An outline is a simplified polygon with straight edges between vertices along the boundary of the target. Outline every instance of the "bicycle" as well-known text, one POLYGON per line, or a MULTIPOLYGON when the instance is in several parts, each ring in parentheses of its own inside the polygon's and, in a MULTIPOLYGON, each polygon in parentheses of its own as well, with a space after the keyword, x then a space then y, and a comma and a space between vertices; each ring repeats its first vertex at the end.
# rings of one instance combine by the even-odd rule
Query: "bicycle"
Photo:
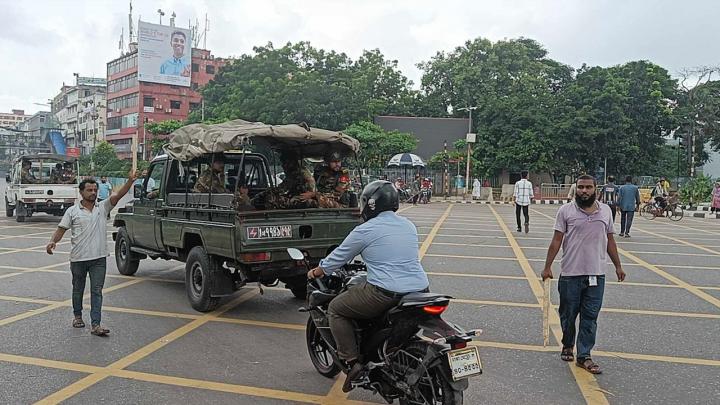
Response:
POLYGON ((649 220, 652 220, 658 217, 666 217, 673 221, 680 221, 684 215, 684 211, 682 207, 679 203, 668 203, 664 208, 658 205, 654 202, 648 202, 643 205, 640 210, 640 215, 649 220))

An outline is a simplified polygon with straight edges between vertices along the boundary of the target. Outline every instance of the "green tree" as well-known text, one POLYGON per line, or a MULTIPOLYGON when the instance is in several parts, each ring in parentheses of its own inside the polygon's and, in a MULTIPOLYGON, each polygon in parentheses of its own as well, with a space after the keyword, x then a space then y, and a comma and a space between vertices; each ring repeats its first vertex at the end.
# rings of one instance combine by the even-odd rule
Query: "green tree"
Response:
POLYGON ((681 72, 680 88, 676 113, 679 124, 677 134, 694 140, 694 145, 691 145, 694 156, 695 166, 700 166, 710 158, 704 145, 708 144, 712 150, 720 151, 720 81, 712 81, 712 75, 720 72, 720 68, 714 67, 702 67, 700 68, 687 69, 681 72))
MULTIPOLYGON (((237 118, 274 124, 305 122, 313 126, 339 131, 355 122, 372 119, 373 115, 407 113, 414 108, 415 94, 411 89, 411 84, 397 68, 397 61, 386 60, 379 50, 365 51, 357 61, 352 61, 346 54, 315 48, 306 42, 290 43, 276 50, 271 43, 261 47, 254 47, 254 55, 243 55, 224 67, 202 91, 205 102, 205 120, 223 121, 237 118)), ((190 114, 190 122, 198 122, 200 118, 197 110, 190 114)))
POLYGON ((440 52, 429 61, 418 65, 424 71, 422 82, 424 113, 439 116, 451 109, 454 117, 465 117, 466 113, 457 109, 466 106, 478 106, 473 115, 473 129, 478 135, 478 141, 474 148, 474 172, 478 174, 492 174, 504 169, 517 170, 524 168, 536 171, 553 169, 555 162, 556 150, 558 145, 553 126, 553 111, 557 109, 554 95, 572 80, 572 69, 547 57, 547 51, 536 41, 523 38, 493 43, 486 39, 479 38, 468 42, 449 53, 440 52))
POLYGON ((365 168, 380 168, 384 167, 392 156, 399 153, 411 152, 417 147, 417 139, 410 134, 396 131, 385 131, 379 126, 370 122, 365 121, 351 125, 342 132, 356 139, 360 142, 360 151, 357 157, 360 164, 365 168))
POLYGON ((163 152, 163 147, 168 141, 168 135, 187 124, 177 120, 166 120, 158 122, 150 122, 145 124, 146 133, 152 134, 151 135, 148 140, 152 156, 155 156, 163 152))
POLYGON ((557 129, 560 141, 557 157, 562 166, 592 173, 604 165, 607 158, 608 171, 614 173, 646 173, 647 167, 655 163, 661 155, 665 139, 677 125, 672 110, 672 101, 676 96, 676 81, 671 78, 665 69, 646 61, 638 61, 608 68, 582 66, 573 83, 559 94, 562 114, 558 116, 557 129))
POLYGON ((113 145, 105 141, 101 141, 96 146, 91 154, 80 157, 80 175, 86 175, 120 177, 126 176, 131 167, 131 161, 122 160, 118 158, 113 145), (91 167, 91 162, 94 162, 95 166, 94 173, 91 167))

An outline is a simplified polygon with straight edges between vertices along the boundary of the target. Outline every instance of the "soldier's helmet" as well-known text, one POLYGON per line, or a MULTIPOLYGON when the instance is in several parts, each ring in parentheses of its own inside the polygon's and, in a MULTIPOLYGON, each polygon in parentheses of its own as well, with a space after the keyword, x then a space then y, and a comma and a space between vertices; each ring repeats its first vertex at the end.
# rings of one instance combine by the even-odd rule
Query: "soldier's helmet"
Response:
POLYGON ((336 151, 332 151, 325 154, 324 159, 326 162, 341 161, 341 154, 336 151))
POLYGON ((359 199, 359 204, 362 218, 367 221, 375 217, 380 213, 386 211, 397 211, 399 207, 399 196, 397 191, 391 182, 382 180, 376 180, 365 187, 359 199))

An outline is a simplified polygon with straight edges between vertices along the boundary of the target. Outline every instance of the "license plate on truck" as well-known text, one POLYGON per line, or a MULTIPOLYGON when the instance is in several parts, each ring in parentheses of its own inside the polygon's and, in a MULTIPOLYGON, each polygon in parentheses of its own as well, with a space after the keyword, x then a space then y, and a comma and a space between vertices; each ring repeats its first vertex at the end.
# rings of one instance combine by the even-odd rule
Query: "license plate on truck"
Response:
POLYGON ((449 365, 452 373, 453 380, 455 381, 472 376, 482 374, 482 366, 477 347, 469 347, 448 352, 449 365))
POLYGON ((248 239, 254 240, 263 239, 279 239, 292 238, 292 225, 279 225, 275 226, 263 226, 247 227, 247 235, 248 239))

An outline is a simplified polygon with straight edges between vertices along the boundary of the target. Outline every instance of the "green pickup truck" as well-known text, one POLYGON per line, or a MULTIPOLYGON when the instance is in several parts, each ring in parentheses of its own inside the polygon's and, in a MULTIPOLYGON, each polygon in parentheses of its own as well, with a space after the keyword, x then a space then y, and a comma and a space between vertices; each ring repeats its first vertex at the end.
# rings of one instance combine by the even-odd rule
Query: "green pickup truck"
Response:
MULTIPOLYGON (((281 133, 276 126, 269 126, 273 133, 266 137, 245 133, 241 139, 216 147, 221 142, 215 139, 212 148, 198 147, 187 153, 188 145, 197 145, 204 134, 192 125, 181 129, 166 148, 167 154, 156 157, 151 163, 146 177, 134 188, 135 200, 115 216, 113 224, 118 229, 113 234, 117 267, 121 274, 134 275, 143 259, 171 259, 185 262, 185 280, 187 296, 193 308, 204 313, 217 307, 220 298, 232 294, 247 283, 254 282, 267 286, 276 285, 280 280, 297 298, 306 298, 306 265, 290 258, 286 249, 292 247, 302 250, 311 264, 316 264, 339 244, 360 221, 359 211, 353 202, 350 208, 314 208, 304 209, 242 210, 237 208, 235 191, 241 182, 248 186, 250 198, 275 185, 266 155, 249 151, 244 146, 254 139, 253 145, 264 142, 273 147, 300 147, 305 156, 317 155, 328 147, 348 153, 356 151, 358 142, 344 135, 327 138, 325 131, 299 126, 292 130, 305 137, 298 141, 297 137, 281 133), (205 172, 218 152, 224 155, 225 193, 203 193, 193 192, 200 173, 205 172)), ((247 124, 241 120, 234 128, 247 124)), ((238 136, 236 130, 227 136, 238 136)))

